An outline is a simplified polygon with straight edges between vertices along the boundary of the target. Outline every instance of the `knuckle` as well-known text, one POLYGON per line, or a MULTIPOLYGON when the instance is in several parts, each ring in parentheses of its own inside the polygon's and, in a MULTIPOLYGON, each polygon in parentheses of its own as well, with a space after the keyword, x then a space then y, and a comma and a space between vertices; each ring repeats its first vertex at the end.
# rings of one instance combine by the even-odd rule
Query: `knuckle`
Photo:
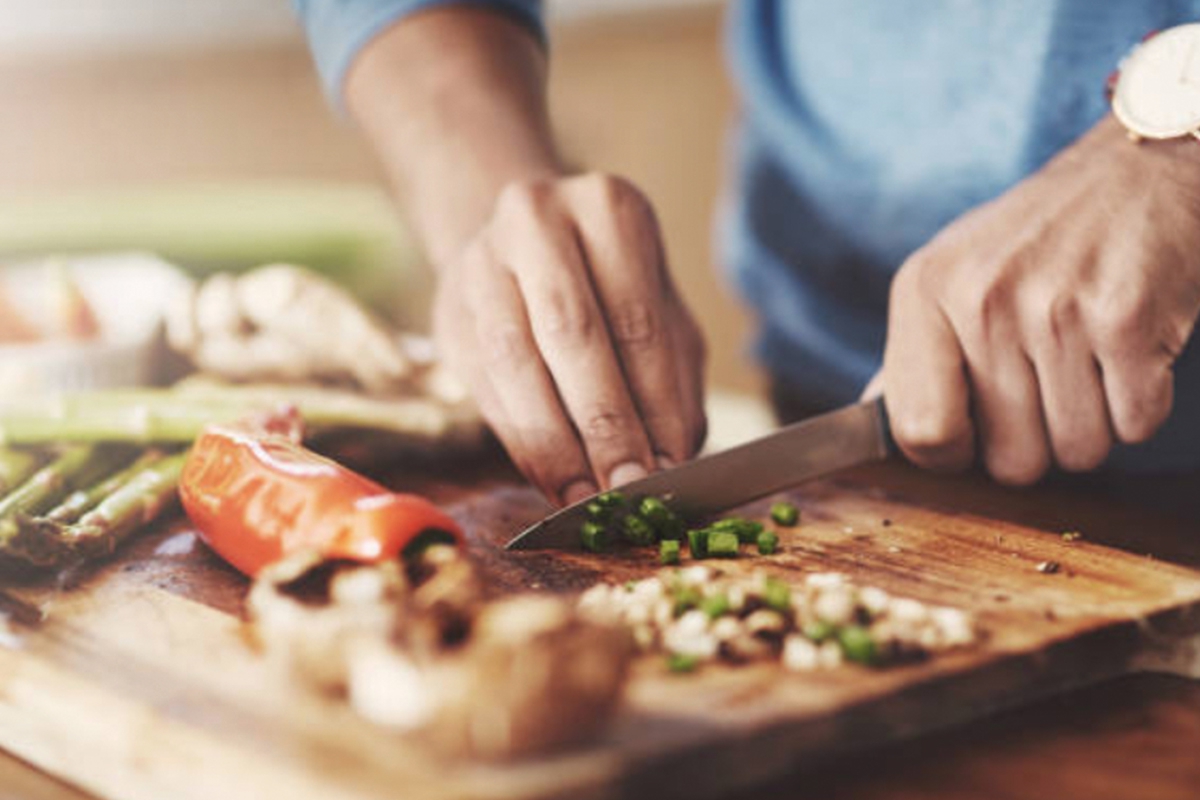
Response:
POLYGON ((609 325, 614 339, 618 345, 628 349, 642 349, 658 345, 663 339, 663 326, 660 314, 653 304, 642 300, 631 300, 623 303, 609 315, 609 325))
POLYGON ((687 421, 680 414, 654 414, 644 418, 645 426, 651 434, 655 451, 667 455, 678 461, 683 459, 690 455, 689 449, 694 436, 693 432, 689 430, 687 421))
POLYGON ((964 329, 972 332, 977 339, 983 341, 991 341, 1004 330, 1012 312, 1012 293, 1006 281, 996 279, 979 281, 965 290, 965 299, 961 320, 964 329))
POLYGON ((1121 441, 1128 444, 1141 443, 1151 438, 1168 418, 1173 404, 1173 390, 1171 377, 1169 373, 1165 376, 1147 380, 1141 384, 1141 388, 1130 391, 1121 403, 1116 404, 1112 411, 1114 428, 1121 441))
POLYGON ((903 445, 905 449, 929 457, 950 449, 961 438, 961 434, 946 416, 931 414, 899 414, 892 417, 892 430, 897 442, 903 445))
POLYGON ((566 289, 558 289, 548 292, 535 324, 548 339, 561 343, 572 344, 588 341, 594 336, 597 326, 596 314, 577 292, 566 289))
POLYGON ((497 216, 507 218, 541 218, 554 201, 556 191, 553 181, 539 179, 512 182, 504 186, 497 197, 496 206, 497 216))
POLYGON ((1051 337, 1052 341, 1059 342, 1065 339, 1069 331, 1077 326, 1080 315, 1078 299, 1071 293, 1051 293, 1042 300, 1036 313, 1040 326, 1051 337))
POLYGON ((520 326, 514 323, 505 323, 488 327, 480 332, 479 342, 488 361, 492 363, 507 365, 523 361, 528 357, 529 353, 525 333, 520 326))
POLYGON ((631 427, 632 420, 625 414, 610 408, 594 408, 583 414, 579 425, 581 434, 585 440, 595 443, 609 444, 622 442, 626 438, 631 427))
POLYGON ((1143 350, 1147 346, 1151 328, 1150 321, 1149 307, 1139 293, 1112 292, 1098 302, 1095 313, 1097 344, 1102 351, 1110 354, 1143 350))

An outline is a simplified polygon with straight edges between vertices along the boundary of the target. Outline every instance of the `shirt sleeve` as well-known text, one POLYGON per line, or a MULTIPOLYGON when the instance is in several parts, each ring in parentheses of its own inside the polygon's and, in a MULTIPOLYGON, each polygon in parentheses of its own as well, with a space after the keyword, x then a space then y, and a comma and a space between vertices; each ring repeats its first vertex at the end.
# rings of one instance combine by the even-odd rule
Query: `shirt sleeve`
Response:
POLYGON ((492 9, 526 26, 544 43, 545 33, 542 12, 542 0, 291 0, 304 26, 315 62, 327 95, 339 110, 344 109, 342 93, 345 76, 355 57, 369 41, 393 23, 415 12, 436 7, 463 4, 492 9))

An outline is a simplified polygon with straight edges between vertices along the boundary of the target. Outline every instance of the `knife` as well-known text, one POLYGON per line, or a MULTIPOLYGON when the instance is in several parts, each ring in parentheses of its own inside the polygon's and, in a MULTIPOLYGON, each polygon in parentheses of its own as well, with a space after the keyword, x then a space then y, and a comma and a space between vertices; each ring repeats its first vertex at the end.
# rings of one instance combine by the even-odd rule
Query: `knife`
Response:
MULTIPOLYGON (((629 497, 655 496, 668 500, 675 511, 686 520, 696 520, 832 472, 884 458, 895 451, 883 398, 856 404, 796 423, 756 440, 661 471, 620 487, 621 492, 629 497)), ((506 545, 506 549, 580 549, 580 527, 587 518, 586 507, 592 496, 562 509, 521 532, 506 545)))

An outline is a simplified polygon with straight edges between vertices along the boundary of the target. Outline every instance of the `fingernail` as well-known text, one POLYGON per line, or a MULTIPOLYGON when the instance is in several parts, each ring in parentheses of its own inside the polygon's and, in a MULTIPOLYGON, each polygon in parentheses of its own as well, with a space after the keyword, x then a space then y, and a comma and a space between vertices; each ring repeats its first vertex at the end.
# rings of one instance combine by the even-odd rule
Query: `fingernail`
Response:
POLYGON ((669 456, 665 455, 658 455, 656 459, 658 467, 663 470, 671 469, 677 465, 677 462, 669 456))
POLYGON ((610 483, 614 486, 620 486, 640 479, 648 475, 648 471, 642 464, 635 462, 628 462, 615 467, 610 474, 610 483))
POLYGON ((565 504, 570 505, 594 494, 598 491, 596 486, 589 481, 581 480, 573 483, 567 486, 562 493, 563 500, 565 504))

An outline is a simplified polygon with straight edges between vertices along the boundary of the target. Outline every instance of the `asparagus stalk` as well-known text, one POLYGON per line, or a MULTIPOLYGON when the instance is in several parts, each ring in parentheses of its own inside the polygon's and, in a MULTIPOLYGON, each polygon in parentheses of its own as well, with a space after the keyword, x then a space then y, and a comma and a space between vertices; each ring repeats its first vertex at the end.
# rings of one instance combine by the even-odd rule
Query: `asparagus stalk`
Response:
POLYGON ((178 481, 188 454, 186 451, 161 457, 146 464, 123 485, 104 499, 93 509, 82 516, 79 521, 65 530, 64 538, 73 552, 80 557, 94 557, 109 554, 134 531, 157 518, 175 500, 178 481))
MULTIPOLYGON (((35 518, 22 514, 13 516, 14 535, 0 541, 0 554, 38 567, 64 567, 90 558, 108 555, 135 530, 157 517, 173 500, 186 452, 167 455, 154 452, 120 473, 121 482, 92 508, 84 513, 72 524, 44 517, 35 518)), ((117 475, 101 483, 114 483, 117 475)))
POLYGON ((208 424, 235 420, 292 404, 298 408, 310 433, 341 429, 389 432, 420 440, 438 438, 452 428, 454 417, 445 407, 425 399, 374 399, 340 391, 314 388, 221 386, 178 390, 113 390, 64 395, 45 402, 13 401, 0 403, 0 444, 39 444, 64 441, 81 442, 115 441, 133 443, 191 443, 208 424))
POLYGON ((162 457, 161 451, 150 450, 145 452, 131 464, 97 483, 75 491, 68 495, 56 506, 46 513, 44 519, 51 522, 69 524, 76 522, 82 515, 91 510, 145 469, 149 465, 162 457))
POLYGON ((0 546, 16 532, 16 515, 37 516, 49 510, 70 492, 89 485, 123 466, 132 456, 132 451, 126 447, 89 444, 70 447, 57 458, 36 472, 19 487, 0 500, 0 546))
POLYGON ((4 496, 27 480, 41 465, 44 461, 42 455, 34 451, 5 448, 0 448, 0 497, 4 496))

